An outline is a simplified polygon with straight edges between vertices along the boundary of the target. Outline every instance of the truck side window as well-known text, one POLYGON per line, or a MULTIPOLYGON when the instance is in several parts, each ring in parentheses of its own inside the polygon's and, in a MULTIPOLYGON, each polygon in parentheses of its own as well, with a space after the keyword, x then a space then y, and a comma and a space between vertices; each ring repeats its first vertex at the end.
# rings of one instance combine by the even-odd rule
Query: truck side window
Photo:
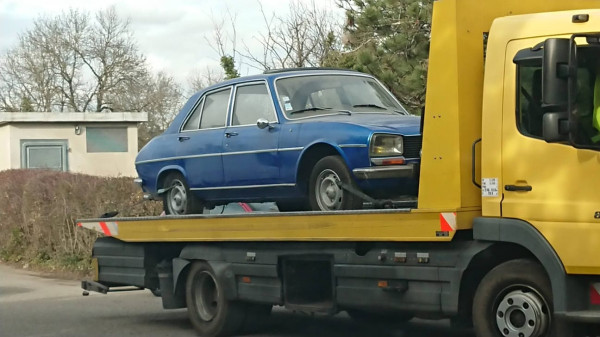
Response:
POLYGON ((542 81, 541 76, 542 72, 541 61, 540 64, 519 64, 517 67, 517 77, 518 81, 517 86, 518 93, 517 94, 517 125, 520 132, 525 135, 536 138, 542 138, 542 91, 542 81))

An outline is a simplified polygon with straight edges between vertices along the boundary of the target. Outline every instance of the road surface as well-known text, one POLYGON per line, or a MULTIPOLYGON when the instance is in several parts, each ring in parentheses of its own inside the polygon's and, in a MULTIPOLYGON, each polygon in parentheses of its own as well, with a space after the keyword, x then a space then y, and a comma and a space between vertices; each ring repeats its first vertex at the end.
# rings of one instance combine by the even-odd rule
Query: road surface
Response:
MULTIPOLYGON (((102 294, 92 293, 84 298, 79 281, 52 279, 27 271, 0 264, 0 337, 52 337, 149 336, 170 337, 197 336, 187 318, 187 310, 163 310, 160 298, 155 297, 148 291, 142 291, 102 294)), ((433 322, 415 320, 402 327, 369 327, 357 325, 344 313, 333 316, 324 316, 310 317, 306 314, 290 312, 282 308, 276 307, 270 319, 260 332, 243 335, 254 337, 423 337, 473 336, 470 332, 449 330, 447 321, 433 322)))

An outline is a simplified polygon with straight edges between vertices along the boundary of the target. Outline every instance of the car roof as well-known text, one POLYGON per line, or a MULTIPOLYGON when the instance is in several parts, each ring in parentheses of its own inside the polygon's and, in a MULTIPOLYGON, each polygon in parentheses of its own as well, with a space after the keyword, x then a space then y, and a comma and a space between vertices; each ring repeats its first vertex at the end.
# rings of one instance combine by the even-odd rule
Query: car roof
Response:
POLYGON ((351 74, 355 75, 372 76, 367 74, 349 69, 307 67, 309 68, 292 68, 269 70, 261 74, 244 76, 220 82, 205 88, 198 92, 199 93, 234 84, 253 81, 274 79, 282 77, 286 77, 292 75, 312 75, 323 74, 346 75, 351 74))

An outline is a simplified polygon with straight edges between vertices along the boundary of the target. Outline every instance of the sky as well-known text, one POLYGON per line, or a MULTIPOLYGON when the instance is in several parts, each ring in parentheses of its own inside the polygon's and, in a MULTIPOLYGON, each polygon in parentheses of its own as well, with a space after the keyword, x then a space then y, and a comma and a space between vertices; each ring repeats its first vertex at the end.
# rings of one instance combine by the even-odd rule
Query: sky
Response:
MULTIPOLYGON (((259 51, 260 47, 256 39, 259 33, 265 30, 259 4, 260 1, 266 13, 286 14, 292 0, 120 0, 0 0, 0 58, 9 49, 16 45, 19 35, 31 28, 35 19, 44 16, 52 17, 70 9, 80 9, 91 13, 114 6, 120 17, 130 19, 132 30, 140 50, 145 55, 153 71, 163 71, 175 77, 183 85, 193 72, 203 72, 208 68, 219 71, 219 55, 208 45, 207 40, 213 41, 214 23, 227 15, 228 11, 234 16, 237 29, 237 45, 240 50, 246 44, 250 50, 259 51)), ((335 5, 334 0, 314 0, 317 6, 331 11, 342 18, 344 13, 335 5)), ((254 74, 260 71, 242 64, 240 70, 242 75, 254 74)), ((308 3, 312 0, 299 0, 308 3)))

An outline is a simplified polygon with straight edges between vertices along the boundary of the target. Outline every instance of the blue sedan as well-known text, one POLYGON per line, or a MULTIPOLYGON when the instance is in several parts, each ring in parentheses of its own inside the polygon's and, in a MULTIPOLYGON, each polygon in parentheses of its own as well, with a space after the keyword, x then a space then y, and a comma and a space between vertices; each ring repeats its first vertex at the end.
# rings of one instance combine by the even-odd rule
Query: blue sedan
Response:
POLYGON ((166 131, 143 147, 136 158, 137 181, 149 198, 162 199, 166 213, 176 215, 202 213, 204 209, 232 202, 275 202, 282 211, 358 209, 362 207, 365 194, 374 198, 389 198, 416 194, 416 184, 421 144, 420 117, 410 116, 393 95, 372 76, 352 71, 316 69, 299 69, 273 72, 229 80, 202 90, 191 97, 166 131))

